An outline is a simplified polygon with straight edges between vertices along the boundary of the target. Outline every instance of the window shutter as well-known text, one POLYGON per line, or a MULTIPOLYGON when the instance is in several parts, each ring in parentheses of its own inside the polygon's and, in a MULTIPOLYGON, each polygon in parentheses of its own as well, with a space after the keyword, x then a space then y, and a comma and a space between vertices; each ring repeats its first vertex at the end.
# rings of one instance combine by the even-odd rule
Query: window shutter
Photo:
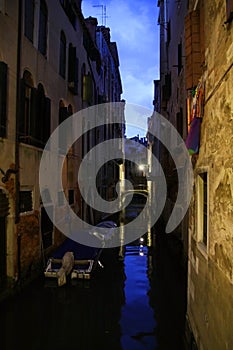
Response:
POLYGON ((83 80, 83 100, 91 104, 93 95, 93 89, 91 76, 89 73, 88 75, 84 75, 83 80))
POLYGON ((197 85, 199 80, 202 73, 201 68, 201 60, 200 37, 200 21, 199 10, 193 11, 186 16, 185 21, 185 45, 186 67, 186 89, 190 89, 197 85))
POLYGON ((23 79, 21 79, 20 86, 20 112, 19 123, 19 127, 18 132, 20 136, 25 135, 25 130, 26 126, 25 119, 25 84, 23 79))
POLYGON ((50 136, 51 132, 51 99, 47 97, 45 99, 45 107, 44 122, 43 135, 42 140, 44 144, 47 142, 50 136))
POLYGON ((69 47, 69 59, 68 76, 68 82, 70 83, 74 82, 75 69, 76 51, 76 47, 75 47, 71 45, 69 47))
POLYGON ((68 112, 67 107, 60 107, 59 110, 59 124, 60 124, 65 120, 66 120, 68 116, 68 112))
POLYGON ((29 133, 31 137, 31 141, 30 143, 36 146, 38 146, 38 142, 40 138, 40 130, 38 127, 37 119, 38 115, 37 110, 37 105, 38 93, 36 88, 31 88, 31 93, 30 108, 29 133))
POLYGON ((78 92, 78 77, 79 61, 77 57, 76 56, 76 47, 70 46, 69 49, 69 59, 68 78, 68 86, 71 92, 76 95, 78 92))
MULTIPOLYGON (((61 130, 61 127, 59 130, 59 147, 61 152, 64 153, 67 147, 67 137, 68 137, 64 132, 64 130, 61 130)), ((60 107, 59 110, 59 124, 60 124, 65 120, 66 120, 68 116, 68 112, 67 107, 60 107)))
POLYGON ((7 64, 3 62, 0 62, 0 137, 6 137, 6 112, 7 94, 7 64))
POLYGON ((226 14, 227 22, 229 22, 233 20, 233 0, 226 0, 226 14))

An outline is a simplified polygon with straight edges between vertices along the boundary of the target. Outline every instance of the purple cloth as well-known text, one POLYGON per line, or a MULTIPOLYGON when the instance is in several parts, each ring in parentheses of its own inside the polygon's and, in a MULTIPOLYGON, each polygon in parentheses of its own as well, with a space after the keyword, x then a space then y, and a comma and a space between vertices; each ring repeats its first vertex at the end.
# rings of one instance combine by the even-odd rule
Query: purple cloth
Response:
POLYGON ((189 154, 197 154, 199 151, 200 138, 200 134, 201 124, 202 118, 200 118, 194 117, 194 118, 191 123, 190 130, 189 132, 185 143, 187 148, 189 152, 189 154))

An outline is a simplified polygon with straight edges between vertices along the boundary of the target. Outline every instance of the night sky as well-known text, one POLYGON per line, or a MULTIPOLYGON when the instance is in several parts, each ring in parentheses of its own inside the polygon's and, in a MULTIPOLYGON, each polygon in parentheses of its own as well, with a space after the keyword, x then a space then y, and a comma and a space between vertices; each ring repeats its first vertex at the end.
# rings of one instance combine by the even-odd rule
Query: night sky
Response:
MULTIPOLYGON (((105 25, 111 29, 111 41, 116 41, 118 49, 120 64, 120 71, 122 80, 123 90, 122 97, 129 103, 140 105, 153 111, 153 79, 159 79, 159 38, 158 13, 157 1, 153 0, 148 0, 144 1, 138 0, 82 0, 82 10, 85 17, 93 16, 97 18, 99 25, 105 25), (104 6, 106 9, 106 18, 101 14, 105 15, 104 6)), ((139 130, 138 132, 128 126, 126 135, 130 137, 138 133, 143 136, 144 132, 139 130)), ((148 127, 145 124, 145 129, 148 127)))

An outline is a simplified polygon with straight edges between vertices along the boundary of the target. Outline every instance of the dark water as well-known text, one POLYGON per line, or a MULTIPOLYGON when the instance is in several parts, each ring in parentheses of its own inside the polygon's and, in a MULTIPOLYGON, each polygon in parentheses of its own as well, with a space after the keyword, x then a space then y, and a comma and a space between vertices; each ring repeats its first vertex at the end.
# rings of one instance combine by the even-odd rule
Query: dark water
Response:
POLYGON ((100 349, 132 350, 151 349, 182 350, 182 336, 184 316, 184 306, 185 288, 184 277, 172 259, 167 253, 167 244, 163 239, 157 242, 155 247, 151 248, 135 246, 127 246, 125 250, 125 260, 107 264, 103 271, 99 271, 89 284, 67 285, 60 288, 44 286, 43 278, 37 280, 31 286, 15 297, 0 305, 0 350, 27 349, 33 350, 52 349, 75 349, 79 350, 100 349))

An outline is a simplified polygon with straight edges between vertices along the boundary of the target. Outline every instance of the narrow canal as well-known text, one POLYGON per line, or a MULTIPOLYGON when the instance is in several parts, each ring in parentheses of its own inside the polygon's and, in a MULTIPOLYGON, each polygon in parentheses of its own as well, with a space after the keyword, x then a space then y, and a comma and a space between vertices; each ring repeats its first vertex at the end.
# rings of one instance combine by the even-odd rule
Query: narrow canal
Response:
POLYGON ((168 238, 158 234, 153 247, 125 246, 125 256, 124 261, 109 262, 112 259, 106 259, 105 268, 97 273, 90 283, 84 283, 72 284, 57 288, 55 284, 45 285, 43 278, 38 279, 29 287, 16 296, 0 304, 0 325, 1 329, 0 344, 0 350, 14 350, 18 349, 43 350, 51 349, 62 350, 70 349, 85 350, 93 349, 114 350, 138 350, 147 349, 182 350, 182 339, 185 309, 185 285, 184 272, 179 269, 175 257, 168 254, 168 238))

